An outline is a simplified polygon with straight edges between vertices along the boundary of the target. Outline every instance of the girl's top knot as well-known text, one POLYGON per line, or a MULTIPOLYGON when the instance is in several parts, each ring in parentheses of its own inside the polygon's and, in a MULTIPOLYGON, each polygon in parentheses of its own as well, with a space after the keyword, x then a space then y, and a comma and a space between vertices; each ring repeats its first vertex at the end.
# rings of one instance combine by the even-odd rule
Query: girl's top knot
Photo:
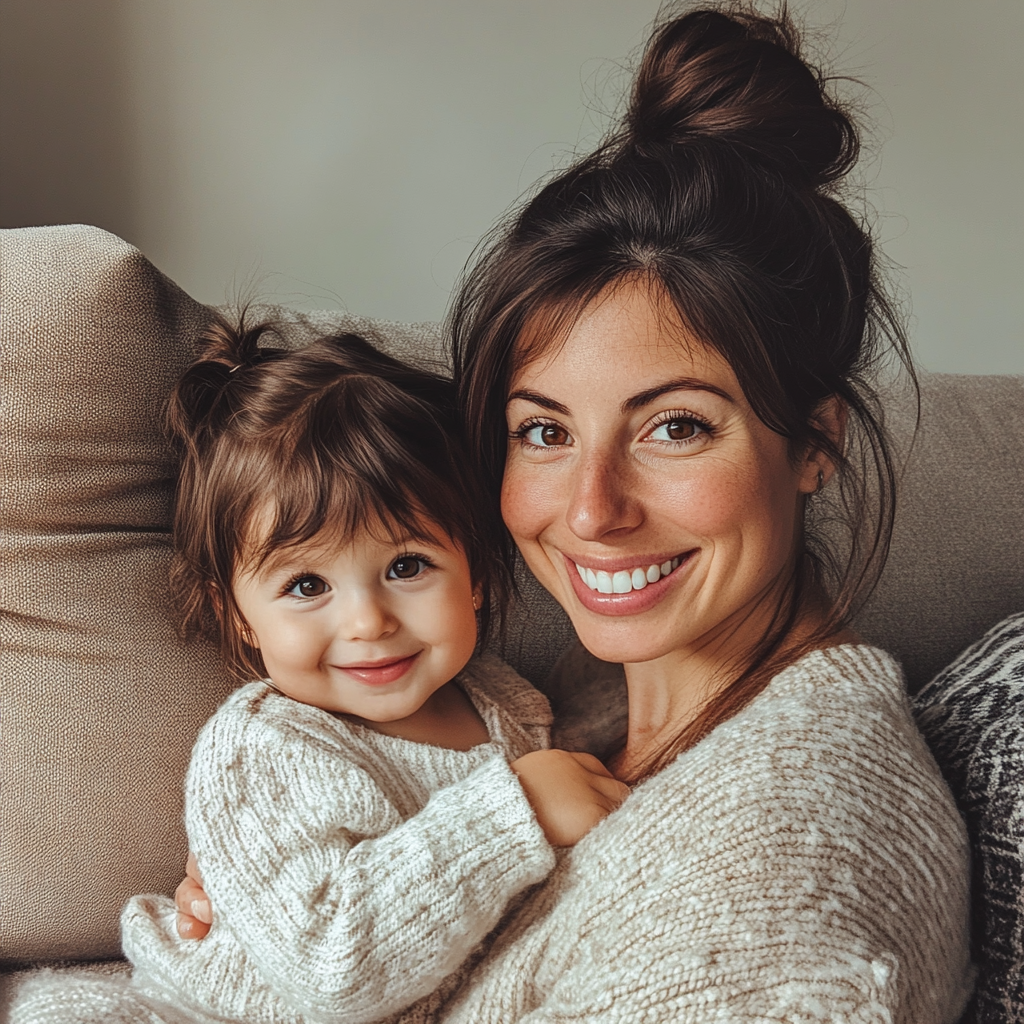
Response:
POLYGON ((825 91, 825 76, 799 57, 799 34, 787 15, 772 20, 749 12, 729 15, 702 9, 668 23, 653 37, 643 57, 625 121, 624 156, 631 151, 656 160, 666 149, 711 143, 749 163, 753 158, 798 187, 818 188, 836 181, 848 172, 857 159, 858 141, 855 126, 825 91))
POLYGON ((263 321, 248 326, 244 309, 236 326, 218 313, 202 333, 198 343, 197 361, 183 374, 166 413, 171 437, 186 449, 201 447, 218 434, 232 414, 237 403, 231 400, 231 393, 245 388, 247 375, 240 372, 280 357, 285 350, 259 345, 259 340, 268 334, 277 335, 273 322, 263 321))

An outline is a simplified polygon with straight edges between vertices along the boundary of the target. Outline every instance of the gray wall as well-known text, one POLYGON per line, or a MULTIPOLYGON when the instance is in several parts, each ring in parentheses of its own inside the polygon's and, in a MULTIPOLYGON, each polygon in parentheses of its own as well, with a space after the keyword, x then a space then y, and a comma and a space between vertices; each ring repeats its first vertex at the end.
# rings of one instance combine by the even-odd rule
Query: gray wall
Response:
MULTIPOLYGON (((659 7, 654 0, 162 0, 0 0, 0 226, 77 221, 95 222, 128 238, 197 298, 214 303, 251 290, 305 308, 335 307, 398 320, 439 319, 459 270, 479 238, 533 181, 596 139, 627 78, 623 70, 659 7)), ((918 357, 929 369, 971 373, 1024 372, 1024 313, 1017 296, 1024 259, 1024 81, 1024 3, 1015 0, 806 0, 795 5, 830 50, 838 69, 857 76, 869 87, 857 93, 876 129, 861 169, 885 252, 904 268, 896 280, 912 309, 911 330, 918 357)))

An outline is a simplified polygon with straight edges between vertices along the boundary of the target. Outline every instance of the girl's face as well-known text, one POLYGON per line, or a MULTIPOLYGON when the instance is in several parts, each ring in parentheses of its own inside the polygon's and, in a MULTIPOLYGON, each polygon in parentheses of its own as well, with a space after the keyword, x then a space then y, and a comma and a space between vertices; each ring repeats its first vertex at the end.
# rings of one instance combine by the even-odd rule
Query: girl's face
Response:
POLYGON ((636 664, 675 655, 730 656, 758 638, 776 601, 778 584, 790 578, 801 541, 803 496, 815 490, 819 465, 812 455, 793 462, 786 439, 768 429, 752 411, 727 361, 683 330, 669 301, 640 284, 623 282, 606 290, 583 313, 562 346, 553 346, 517 374, 506 408, 510 439, 502 497, 503 517, 532 571, 565 608, 583 644, 599 659, 636 664))
POLYGON ((232 589, 249 642, 260 651, 269 677, 279 690, 300 702, 376 722, 390 722, 409 717, 466 665, 476 645, 476 597, 467 560, 461 550, 450 541, 394 543, 365 535, 343 545, 316 540, 275 553, 257 570, 237 573, 232 589))

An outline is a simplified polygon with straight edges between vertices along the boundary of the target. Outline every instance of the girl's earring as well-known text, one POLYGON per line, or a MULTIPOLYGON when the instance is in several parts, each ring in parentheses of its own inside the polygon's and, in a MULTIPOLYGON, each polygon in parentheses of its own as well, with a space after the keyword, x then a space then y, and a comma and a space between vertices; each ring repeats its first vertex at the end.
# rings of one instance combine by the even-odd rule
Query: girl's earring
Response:
POLYGON ((816 488, 814 493, 820 492, 823 488, 825 483, 824 478, 824 474, 823 469, 819 468, 817 472, 817 483, 816 488))

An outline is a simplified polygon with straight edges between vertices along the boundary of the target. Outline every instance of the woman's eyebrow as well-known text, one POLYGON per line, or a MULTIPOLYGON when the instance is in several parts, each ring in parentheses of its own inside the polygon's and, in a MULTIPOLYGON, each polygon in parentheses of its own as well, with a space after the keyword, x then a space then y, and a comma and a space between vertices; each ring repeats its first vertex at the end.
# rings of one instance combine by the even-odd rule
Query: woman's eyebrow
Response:
POLYGON ((639 410, 667 393, 679 390, 696 390, 709 392, 718 396, 731 403, 735 404, 735 399, 726 391, 706 381, 694 378, 683 377, 671 380, 655 387, 639 393, 625 400, 621 406, 622 413, 626 413, 639 410))
POLYGON ((521 389, 511 392, 507 400, 507 404, 517 399, 528 401, 550 411, 565 415, 569 415, 569 409, 563 404, 536 392, 521 389))

